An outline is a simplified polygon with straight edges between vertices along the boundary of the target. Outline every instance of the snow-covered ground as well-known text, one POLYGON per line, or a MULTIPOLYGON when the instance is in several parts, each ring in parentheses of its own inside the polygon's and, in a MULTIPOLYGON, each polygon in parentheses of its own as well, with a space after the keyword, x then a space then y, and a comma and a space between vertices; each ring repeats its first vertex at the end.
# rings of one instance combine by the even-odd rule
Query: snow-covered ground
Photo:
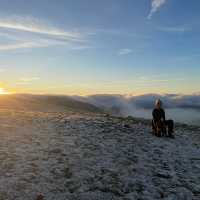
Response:
POLYGON ((150 126, 146 122, 130 120, 102 115, 72 113, 74 112, 62 113, 28 112, 24 112, 8 110, 0 110, 0 200, 35 200, 41 194, 45 200, 117 200, 121 199, 126 200, 155 200, 159 199, 170 200, 200 200, 200 129, 183 126, 176 128, 176 139, 164 138, 158 138, 151 135, 150 130, 150 126))

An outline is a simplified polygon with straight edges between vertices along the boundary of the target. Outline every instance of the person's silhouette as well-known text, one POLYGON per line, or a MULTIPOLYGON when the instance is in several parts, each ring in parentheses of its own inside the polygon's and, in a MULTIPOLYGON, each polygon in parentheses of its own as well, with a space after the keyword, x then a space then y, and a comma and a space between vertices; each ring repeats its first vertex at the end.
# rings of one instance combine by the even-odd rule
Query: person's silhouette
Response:
POLYGON ((166 120, 165 115, 165 111, 162 106, 162 102, 159 98, 155 103, 155 107, 152 113, 153 118, 152 123, 152 127, 153 131, 156 136, 166 135, 170 137, 175 137, 172 135, 174 127, 174 123, 173 120, 166 120))

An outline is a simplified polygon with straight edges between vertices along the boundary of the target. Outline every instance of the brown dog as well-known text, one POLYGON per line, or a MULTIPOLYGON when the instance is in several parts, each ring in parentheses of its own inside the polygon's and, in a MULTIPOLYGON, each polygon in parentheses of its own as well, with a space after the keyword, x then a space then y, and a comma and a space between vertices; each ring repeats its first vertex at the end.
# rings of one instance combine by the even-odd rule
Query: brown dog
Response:
POLYGON ((154 135, 158 137, 165 136, 166 136, 167 132, 166 126, 164 122, 162 121, 155 122, 153 119, 152 123, 152 127, 154 135))

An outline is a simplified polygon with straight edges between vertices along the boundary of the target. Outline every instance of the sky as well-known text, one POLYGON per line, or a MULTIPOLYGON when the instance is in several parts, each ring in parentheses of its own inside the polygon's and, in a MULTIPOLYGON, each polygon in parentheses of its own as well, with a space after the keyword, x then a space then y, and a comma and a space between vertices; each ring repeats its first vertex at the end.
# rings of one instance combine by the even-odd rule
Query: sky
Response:
POLYGON ((164 93, 191 94, 200 92, 200 36, 200 1, 194 0, 82 0, 62 0, 56 1, 42 0, 0 0, 0 93, 30 93, 80 95, 103 94, 125 94, 136 95, 150 93, 164 93))

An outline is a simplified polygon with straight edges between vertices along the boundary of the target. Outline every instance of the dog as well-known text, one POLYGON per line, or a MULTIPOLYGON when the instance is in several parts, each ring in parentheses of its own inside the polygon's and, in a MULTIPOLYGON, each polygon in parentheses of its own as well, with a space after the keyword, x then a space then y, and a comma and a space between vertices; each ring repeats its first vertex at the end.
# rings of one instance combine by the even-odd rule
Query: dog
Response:
POLYGON ((159 137, 163 136, 167 136, 167 129, 165 123, 163 121, 159 121, 155 122, 156 121, 152 120, 152 129, 155 136, 159 137))

